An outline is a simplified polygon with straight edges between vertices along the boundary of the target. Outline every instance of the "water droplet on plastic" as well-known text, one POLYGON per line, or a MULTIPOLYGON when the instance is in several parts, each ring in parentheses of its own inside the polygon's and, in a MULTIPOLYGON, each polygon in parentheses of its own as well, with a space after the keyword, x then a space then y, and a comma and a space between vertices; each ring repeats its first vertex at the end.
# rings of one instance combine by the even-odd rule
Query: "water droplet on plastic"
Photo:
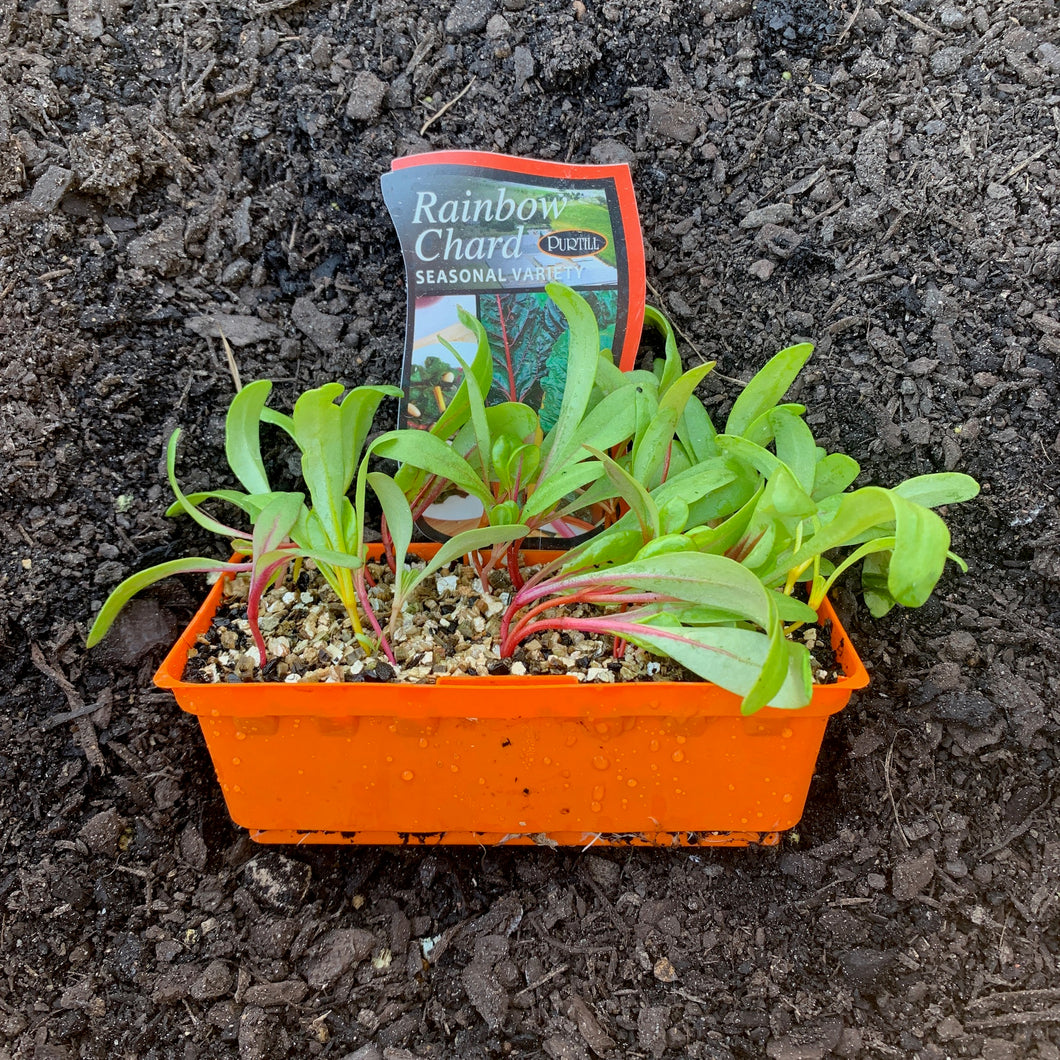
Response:
POLYGON ((552 764, 552 759, 546 755, 543 759, 543 764, 547 766, 552 764))
POLYGON ((479 785, 485 785, 486 782, 484 777, 479 777, 477 781, 479 785))
POLYGON ((578 739, 577 734, 572 732, 566 736, 565 741, 566 746, 570 747, 575 745, 578 739))
POLYGON ((652 739, 649 743, 649 749, 652 751, 658 751, 659 747, 659 741, 656 739, 652 739))
POLYGON ((393 756, 387 755, 385 759, 387 763, 392 763, 393 761, 393 756))
POLYGON ((591 810, 594 812, 600 812, 601 808, 601 804, 598 802, 591 802, 591 810))
POLYGON ((410 770, 404 770, 401 775, 403 780, 407 782, 412 780, 414 777, 414 773, 410 770))
POLYGON ((237 766, 241 764, 241 759, 237 757, 233 757, 232 762, 233 765, 237 766))
POLYGON ((671 756, 672 760, 676 762, 680 762, 684 760, 684 753, 680 750, 675 750, 671 756))
POLYGON ((606 770, 610 764, 609 760, 604 755, 598 755, 593 757, 592 764, 598 770, 606 770))
POLYGON ((237 740, 246 740, 246 733, 242 732, 236 732, 235 736, 237 740))
POLYGON ((235 794, 241 792, 241 787, 238 785, 233 785, 232 790, 235 794))
POLYGON ((628 787, 632 788, 636 787, 638 782, 635 778, 631 778, 626 781, 628 787))
POLYGON ((451 764, 450 767, 450 771, 455 774, 459 771, 459 767, 455 764, 451 764))
POLYGON ((683 735, 678 735, 676 738, 676 742, 679 744, 685 744, 687 741, 687 737, 683 735))
POLYGON ((592 796, 595 801, 601 800, 604 796, 605 790, 603 786, 597 785, 593 790, 592 796))
POLYGON ((784 738, 791 738, 793 734, 793 729, 786 727, 782 730, 781 735, 784 738))
POLYGON ((790 803, 794 797, 789 793, 785 793, 782 797, 782 801, 785 803, 790 803))
POLYGON ((421 737, 418 742, 418 745, 422 748, 426 748, 428 745, 428 739, 421 737))

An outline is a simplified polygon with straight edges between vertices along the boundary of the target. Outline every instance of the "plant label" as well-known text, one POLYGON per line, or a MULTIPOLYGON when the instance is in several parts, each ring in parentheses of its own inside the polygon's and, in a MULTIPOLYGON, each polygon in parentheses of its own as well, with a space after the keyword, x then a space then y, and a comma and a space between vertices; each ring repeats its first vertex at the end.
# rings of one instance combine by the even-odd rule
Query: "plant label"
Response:
POLYGON ((478 318, 486 328, 493 357, 493 380, 486 404, 518 401, 537 409, 546 432, 555 421, 564 389, 568 339, 565 319, 544 292, 545 284, 558 280, 587 297, 596 315, 603 348, 611 348, 623 370, 634 366, 643 321, 645 277, 643 245, 630 170, 626 165, 570 165, 474 151, 440 151, 399 158, 382 178, 382 192, 400 238, 407 278, 408 312, 401 387, 406 396, 399 417, 399 426, 430 428, 461 385, 462 369, 453 349, 469 364, 475 355, 475 337, 458 317, 461 308, 478 318))

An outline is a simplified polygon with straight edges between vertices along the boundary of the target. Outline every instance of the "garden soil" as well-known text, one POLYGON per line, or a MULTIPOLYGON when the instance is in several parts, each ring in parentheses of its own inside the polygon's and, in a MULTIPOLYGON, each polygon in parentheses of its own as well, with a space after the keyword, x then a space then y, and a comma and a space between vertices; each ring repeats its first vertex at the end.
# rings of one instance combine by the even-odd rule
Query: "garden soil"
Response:
POLYGON ((1052 0, 551 0, 304 2, 276 0, 0 0, 0 807, 0 1058, 563 1058, 1060 1058, 1060 792, 1057 785, 1060 636, 1057 363, 1060 352, 1060 13, 1052 0), (951 468, 980 478, 983 496, 949 514, 969 574, 951 567, 929 605, 872 622, 847 585, 836 601, 872 672, 872 686, 830 725, 803 823, 776 847, 733 850, 256 847, 229 821, 196 725, 149 682, 157 661, 204 591, 197 578, 165 585, 135 602, 111 642, 86 655, 85 629, 109 588, 147 563, 219 547, 184 521, 165 519, 164 443, 178 424, 185 429, 180 471, 186 488, 216 485, 232 374, 218 335, 224 329, 242 379, 272 378, 279 408, 312 384, 395 381, 405 321, 403 268, 378 183, 394 157, 433 148, 475 148, 575 162, 629 162, 642 215, 651 298, 680 328, 685 361, 717 360, 703 394, 720 416, 749 375, 780 347, 808 338, 818 349, 795 392, 823 444, 855 455, 866 484, 951 468))

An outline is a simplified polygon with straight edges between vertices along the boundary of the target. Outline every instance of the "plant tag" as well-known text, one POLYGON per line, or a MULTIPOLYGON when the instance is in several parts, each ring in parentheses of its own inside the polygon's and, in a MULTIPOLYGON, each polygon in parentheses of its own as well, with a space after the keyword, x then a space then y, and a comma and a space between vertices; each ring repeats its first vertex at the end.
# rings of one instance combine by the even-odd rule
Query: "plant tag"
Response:
POLYGON ((430 428, 462 383, 462 370, 449 345, 469 364, 477 350, 474 336, 458 317, 462 307, 485 324, 493 357, 493 382, 485 404, 519 401, 539 411, 546 432, 555 421, 564 387, 567 346, 566 319, 544 292, 545 284, 558 280, 587 297, 596 315, 603 348, 611 348, 622 369, 634 366, 643 321, 645 277, 643 245, 630 170, 627 165, 570 165, 475 151, 442 151, 397 158, 382 179, 383 195, 397 230, 405 262, 408 296, 406 339, 400 386, 406 395, 399 417, 399 426, 430 428))

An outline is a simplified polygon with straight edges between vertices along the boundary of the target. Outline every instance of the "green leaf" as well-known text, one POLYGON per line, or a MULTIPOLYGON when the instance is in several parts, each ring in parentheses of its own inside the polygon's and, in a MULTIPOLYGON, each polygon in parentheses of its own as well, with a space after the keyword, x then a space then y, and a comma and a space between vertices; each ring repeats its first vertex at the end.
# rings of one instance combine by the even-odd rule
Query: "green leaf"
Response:
POLYGON ((962 502, 975 498, 979 492, 979 484, 972 477, 959 473, 939 473, 913 477, 893 487, 892 493, 928 508, 933 508, 952 503, 962 502))
POLYGON ((682 498, 675 496, 658 505, 660 517, 660 529, 662 534, 673 534, 682 533, 688 524, 690 511, 688 503, 682 498))
POLYGON ((236 572, 248 569, 246 564, 232 563, 201 557, 188 557, 164 562, 141 571, 125 579, 111 592, 96 618, 87 636, 86 647, 91 648, 103 638, 122 609, 134 595, 148 586, 171 576, 186 573, 236 572))
POLYGON ((268 504, 263 508, 254 524, 253 537, 253 555, 257 557, 278 549, 289 537, 290 532, 295 525, 303 506, 303 494, 278 492, 273 494, 268 504))
POLYGON ((569 349, 566 384, 560 409, 554 428, 550 431, 543 444, 545 455, 541 475, 546 477, 554 462, 565 460, 572 443, 573 437, 585 414, 593 388, 599 353, 599 332, 595 316, 587 301, 568 287, 557 283, 546 284, 546 291, 567 318, 569 329, 569 349))
POLYGON ((895 540, 893 536, 878 538, 865 544, 843 559, 822 582, 819 586, 815 584, 811 597, 811 606, 818 607, 839 577, 849 568, 866 557, 879 552, 891 552, 895 544, 895 540))
POLYGON ((221 523, 192 504, 182 491, 176 477, 176 455, 181 431, 178 427, 172 434, 167 445, 167 472, 172 490, 182 510, 206 530, 228 538, 241 535, 241 531, 221 523))
POLYGON ((248 384, 241 389, 232 400, 226 417, 225 434, 226 455, 230 468, 249 494, 263 494, 272 492, 260 453, 260 433, 261 415, 273 384, 267 380, 259 380, 248 384))
POLYGON ((344 535, 339 500, 344 497, 352 481, 355 456, 351 456, 347 450, 342 430, 342 413, 335 401, 345 389, 341 383, 333 382, 304 392, 295 402, 293 417, 296 442, 302 454, 301 463, 302 475, 309 491, 313 511, 325 527, 332 546, 337 545, 344 535))
POLYGON ((817 502, 844 491, 854 482, 860 472, 860 465, 850 457, 841 453, 833 453, 822 458, 816 465, 811 496, 817 502))
POLYGON ((422 469, 447 481, 478 498, 488 507, 494 502, 492 493, 472 466, 449 445, 429 432, 410 430, 388 432, 375 440, 369 447, 369 452, 381 457, 389 458, 422 469))
POLYGON ((413 536, 414 522, 412 513, 404 493, 391 477, 377 472, 367 474, 368 482, 379 499, 393 545, 395 562, 397 569, 403 568, 408 549, 413 536))
POLYGON ((644 324, 655 329, 664 339, 664 358, 661 372, 659 376, 659 394, 665 394, 681 375, 682 367, 674 331, 669 321, 661 312, 650 306, 644 306, 644 324))
POLYGON ((347 478, 347 490, 356 471, 366 441, 379 406, 386 397, 401 398, 403 393, 398 387, 387 385, 363 385, 353 389, 340 404, 340 435, 345 452, 344 474, 347 478))
POLYGON ((570 465, 551 475, 544 481, 540 483, 522 507, 522 519, 527 522, 538 521, 538 517, 553 513, 556 507, 569 495, 604 476, 604 467, 593 461, 570 465))
POLYGON ((908 607, 919 607, 927 600, 942 574, 950 542, 949 531, 942 519, 929 509, 898 496, 892 493, 895 518, 895 547, 891 559, 888 580, 888 591, 898 603, 908 607))
POLYGON ((276 426, 280 428, 286 432, 293 441, 295 438, 295 431, 293 419, 289 416, 266 407, 261 410, 260 416, 261 422, 276 426))
POLYGON ((644 540, 658 536, 660 532, 659 512, 656 503, 643 485, 639 482, 615 461, 600 450, 588 449, 601 462, 607 476, 613 484, 618 494, 629 506, 640 525, 644 540))
POLYGON ((802 418, 785 409, 775 409, 769 415, 774 434, 776 454, 782 463, 787 466, 804 492, 808 494, 813 489, 818 461, 818 448, 810 429, 802 418))
POLYGON ((686 405, 677 429, 677 435, 694 459, 701 462, 713 458, 718 452, 715 440, 717 434, 707 410, 699 400, 693 397, 686 405))
POLYGON ((607 450, 626 442, 633 436, 634 420, 633 388, 629 386, 616 391, 605 397, 591 409, 572 434, 564 461, 585 459, 584 447, 607 450))
POLYGON ((649 488, 656 486, 661 478, 668 450, 673 440, 679 420, 696 387, 714 366, 712 362, 685 372, 661 397, 656 411, 644 432, 638 435, 633 447, 633 476, 649 488))
POLYGON ((484 483, 491 481, 491 434, 483 394, 471 369, 451 344, 445 344, 464 370, 470 414, 479 462, 481 478, 484 483))
POLYGON ((541 434, 538 414, 530 407, 524 404, 515 402, 506 402, 485 408, 489 435, 494 439, 504 436, 512 437, 524 444, 540 444, 541 434))
POLYGON ((808 604, 794 597, 774 590, 774 600, 779 620, 784 623, 804 623, 815 624, 818 620, 816 610, 808 604))
POLYGON ((615 524, 589 540, 568 551, 561 569, 566 574, 594 567, 601 568, 630 561, 644 543, 644 537, 641 531, 630 526, 624 527, 615 524))
POLYGON ((745 695, 741 707, 741 712, 745 715, 750 715, 767 705, 771 698, 779 692, 788 674, 789 659, 788 644, 781 624, 776 621, 769 635, 769 647, 759 675, 752 687, 745 695))
MULTIPOLYGON (((752 630, 718 627, 670 629, 641 623, 636 632, 627 632, 623 627, 623 636, 642 647, 669 656, 702 678, 745 698, 744 703, 753 706, 750 697, 760 698, 759 678, 770 659, 775 644, 769 636, 752 630)), ((787 667, 780 687, 768 698, 768 705, 783 709, 798 709, 810 703, 812 688, 808 654, 804 646, 789 643, 787 667)))
POLYGON ((743 538, 753 517, 765 486, 763 486, 740 508, 716 527, 702 526, 689 530, 689 536, 692 537, 700 551, 723 555, 743 538))
POLYGON ((749 382, 735 401, 726 423, 725 434, 730 435, 742 435, 758 417, 769 411, 787 391, 812 353, 814 347, 806 342, 785 349, 776 354, 749 382))
POLYGON ((608 568, 605 572, 578 574, 564 580, 564 592, 590 586, 594 583, 628 587, 637 591, 647 591, 688 603, 715 606, 720 605, 765 629, 775 621, 769 594, 753 573, 732 559, 695 552, 683 551, 631 561, 620 566, 608 568))
POLYGON ((636 561, 651 559, 676 553, 695 551, 695 546, 691 539, 680 533, 664 534, 645 543, 637 552, 632 560, 636 561))
POLYGON ((519 540, 530 532, 530 528, 524 524, 505 525, 477 528, 462 532, 442 543, 437 552, 422 570, 408 572, 411 576, 405 591, 406 596, 422 581, 446 565, 470 553, 519 540))

